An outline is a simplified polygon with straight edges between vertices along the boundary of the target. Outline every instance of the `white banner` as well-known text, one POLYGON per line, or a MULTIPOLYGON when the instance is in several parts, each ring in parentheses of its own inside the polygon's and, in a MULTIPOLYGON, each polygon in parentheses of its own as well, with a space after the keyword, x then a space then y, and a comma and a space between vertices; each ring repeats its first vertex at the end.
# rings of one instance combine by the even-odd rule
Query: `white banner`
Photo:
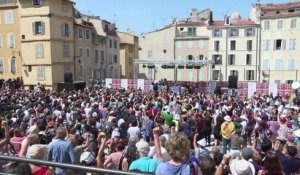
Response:
POLYGON ((121 87, 127 89, 128 87, 128 79, 121 79, 121 87))
POLYGON ((112 79, 110 78, 106 78, 106 88, 111 88, 112 86, 112 79))
POLYGON ((138 79, 137 84, 137 89, 139 89, 144 90, 145 80, 143 79, 138 79))
POLYGON ((269 94, 272 93, 274 97, 275 96, 276 96, 278 92, 278 86, 277 88, 278 85, 274 83, 270 83, 269 86, 269 94))
POLYGON ((252 97, 254 93, 255 91, 256 93, 256 83, 249 82, 248 85, 248 98, 252 97))

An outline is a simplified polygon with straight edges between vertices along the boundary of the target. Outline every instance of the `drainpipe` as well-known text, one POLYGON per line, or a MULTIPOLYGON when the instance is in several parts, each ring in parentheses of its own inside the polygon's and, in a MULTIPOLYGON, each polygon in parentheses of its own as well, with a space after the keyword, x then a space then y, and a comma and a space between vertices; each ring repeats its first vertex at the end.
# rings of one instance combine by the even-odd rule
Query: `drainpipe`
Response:
POLYGON ((225 76, 224 80, 228 81, 227 72, 228 57, 228 28, 226 28, 226 46, 225 50, 226 48, 225 52, 226 56, 225 54, 225 60, 226 58, 225 63, 225 76))

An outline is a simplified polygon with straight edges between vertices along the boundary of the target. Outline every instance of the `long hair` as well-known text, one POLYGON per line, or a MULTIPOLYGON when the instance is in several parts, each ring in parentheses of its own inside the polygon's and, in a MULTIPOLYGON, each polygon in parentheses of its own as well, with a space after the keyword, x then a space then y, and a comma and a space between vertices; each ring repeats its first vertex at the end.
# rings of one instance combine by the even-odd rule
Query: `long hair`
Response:
POLYGON ((263 161, 265 168, 266 175, 283 175, 283 171, 282 166, 277 155, 273 152, 272 151, 268 151, 265 157, 264 159, 263 157, 263 161))

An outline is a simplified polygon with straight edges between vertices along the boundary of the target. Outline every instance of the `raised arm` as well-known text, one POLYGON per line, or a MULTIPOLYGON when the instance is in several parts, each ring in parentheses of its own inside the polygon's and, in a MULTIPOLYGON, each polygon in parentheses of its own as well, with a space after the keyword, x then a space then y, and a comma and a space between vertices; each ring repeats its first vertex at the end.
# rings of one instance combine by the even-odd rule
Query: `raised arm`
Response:
POLYGON ((160 128, 158 127, 157 127, 153 129, 154 142, 156 154, 156 157, 158 161, 162 160, 161 149, 160 150, 159 136, 159 132, 160 128))
POLYGON ((100 142, 101 142, 100 149, 99 147, 97 158, 97 167, 103 168, 104 160, 104 150, 106 146, 106 137, 105 133, 101 132, 98 136, 97 141, 100 142))

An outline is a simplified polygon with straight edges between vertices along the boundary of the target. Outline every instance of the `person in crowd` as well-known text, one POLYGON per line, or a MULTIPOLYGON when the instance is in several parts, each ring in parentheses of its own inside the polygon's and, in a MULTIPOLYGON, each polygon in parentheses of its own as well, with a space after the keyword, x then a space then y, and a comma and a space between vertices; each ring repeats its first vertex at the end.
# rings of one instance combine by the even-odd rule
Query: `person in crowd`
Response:
POLYGON ((272 151, 268 151, 263 159, 263 161, 264 169, 259 171, 258 174, 259 175, 274 175, 272 174, 284 175, 284 172, 281 164, 280 163, 279 157, 273 152, 272 151))
MULTIPOLYGON (((49 145, 48 153, 47 158, 48 161, 53 161, 57 162, 74 164, 77 163, 76 160, 76 156, 72 144, 66 141, 65 139, 67 135, 66 129, 62 127, 58 127, 56 130, 56 140, 53 140, 49 145)), ((58 175, 60 175, 64 173, 64 169, 60 168, 56 167, 58 168, 55 168, 55 173, 58 175)))
POLYGON ((223 154, 226 154, 227 150, 230 151, 231 147, 230 138, 233 133, 234 133, 235 129, 234 123, 231 120, 230 116, 228 115, 227 114, 224 118, 225 122, 224 123, 223 122, 221 126, 222 142, 222 148, 223 154))

